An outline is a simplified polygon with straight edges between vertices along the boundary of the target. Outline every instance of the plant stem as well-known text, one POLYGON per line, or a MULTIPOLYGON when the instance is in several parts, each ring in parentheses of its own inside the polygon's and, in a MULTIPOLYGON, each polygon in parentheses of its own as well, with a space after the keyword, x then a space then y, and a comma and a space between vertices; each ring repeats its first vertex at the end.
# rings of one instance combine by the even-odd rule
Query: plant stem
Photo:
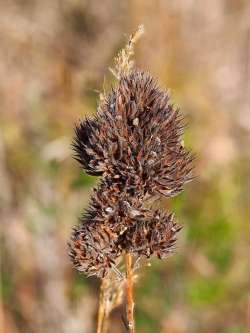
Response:
POLYGON ((127 303, 127 315, 128 331, 129 333, 133 333, 135 332, 134 315, 134 311, 133 292, 133 281, 132 262, 132 257, 130 253, 127 253, 125 259, 126 257, 126 275, 127 281, 126 285, 127 303))
POLYGON ((106 310, 105 291, 106 285, 106 280, 104 279, 102 279, 100 288, 99 303, 98 314, 97 333, 105 333, 106 327, 106 319, 107 315, 106 310))

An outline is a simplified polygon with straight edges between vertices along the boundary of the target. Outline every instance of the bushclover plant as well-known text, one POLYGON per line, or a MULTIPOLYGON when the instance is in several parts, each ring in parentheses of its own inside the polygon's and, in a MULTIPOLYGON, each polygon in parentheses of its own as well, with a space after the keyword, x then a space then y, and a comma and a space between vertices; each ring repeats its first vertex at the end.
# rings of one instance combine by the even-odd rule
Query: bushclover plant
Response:
POLYGON ((162 210, 149 208, 148 202, 161 196, 170 198, 181 192, 185 183, 192 179, 193 155, 183 146, 182 139, 184 126, 182 114, 171 102, 168 92, 160 88, 151 75, 135 67, 130 58, 133 54, 134 43, 142 32, 142 26, 130 38, 128 44, 118 55, 115 67, 112 71, 118 80, 117 85, 106 95, 102 97, 96 115, 85 119, 76 126, 73 147, 76 159, 87 174, 101 177, 99 184, 94 190, 88 207, 80 219, 79 223, 73 230, 69 245, 71 259, 77 270, 89 276, 96 276, 102 279, 97 333, 105 332, 105 320, 110 312, 121 300, 122 288, 126 286, 127 304, 127 328, 130 333, 135 331, 133 308, 133 269, 136 262, 143 257, 149 259, 153 256, 163 259, 173 252, 177 235, 181 227, 177 223, 173 214, 162 210), (124 277, 120 268, 125 257, 126 271, 124 277))

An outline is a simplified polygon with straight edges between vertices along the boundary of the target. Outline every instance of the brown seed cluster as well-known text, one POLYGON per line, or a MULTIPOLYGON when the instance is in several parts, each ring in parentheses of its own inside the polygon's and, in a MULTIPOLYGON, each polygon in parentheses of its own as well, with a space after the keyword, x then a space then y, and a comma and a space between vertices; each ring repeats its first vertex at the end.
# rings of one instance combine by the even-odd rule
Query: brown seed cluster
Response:
POLYGON ((184 126, 182 117, 179 111, 170 103, 168 94, 159 88, 150 75, 134 69, 131 73, 121 78, 117 87, 111 91, 104 102, 100 105, 96 116, 92 119, 87 119, 76 126, 73 146, 75 157, 88 174, 102 177, 101 182, 92 195, 89 207, 80 220, 79 226, 74 229, 70 243, 70 255, 76 268, 88 275, 95 275, 103 277, 114 267, 119 256, 125 251, 141 256, 149 257, 154 254, 161 258, 165 257, 171 252, 176 239, 176 235, 180 228, 176 223, 172 214, 145 208, 145 200, 161 195, 172 197, 183 190, 183 185, 192 179, 192 155, 183 147, 181 138, 184 126))

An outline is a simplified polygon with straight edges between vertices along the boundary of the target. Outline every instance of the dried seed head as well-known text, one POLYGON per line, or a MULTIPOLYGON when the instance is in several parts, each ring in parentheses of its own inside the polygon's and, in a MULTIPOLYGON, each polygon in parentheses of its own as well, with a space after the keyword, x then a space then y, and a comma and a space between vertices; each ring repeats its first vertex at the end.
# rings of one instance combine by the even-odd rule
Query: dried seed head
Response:
POLYGON ((155 255, 159 258, 166 258, 169 254, 173 252, 174 247, 176 240, 176 236, 181 227, 175 222, 172 214, 166 215, 165 213, 157 211, 148 211, 141 220, 136 223, 132 226, 128 228, 126 232, 122 235, 120 237, 118 242, 121 248, 136 255, 141 256, 146 256, 148 259, 151 255, 155 255))
POLYGON ((176 195, 183 189, 183 185, 192 179, 192 155, 182 146, 183 121, 179 111, 170 103, 168 94, 158 87, 150 75, 134 69, 127 75, 121 77, 117 88, 113 90, 101 104, 95 118, 85 120, 76 127, 73 145, 75 156, 85 171, 91 175, 102 176, 102 180, 92 195, 89 207, 82 218, 78 227, 74 229, 70 245, 70 255, 76 268, 88 275, 96 275, 103 278, 116 263, 117 259, 124 250, 136 255, 149 257, 154 254, 160 258, 166 257, 172 251, 176 239, 176 235, 180 228, 174 221, 173 215, 147 209, 143 205, 146 199, 160 194, 170 197, 176 195))
POLYGON ((105 227, 100 224, 85 221, 85 223, 80 227, 74 229, 72 235, 71 240, 69 243, 69 254, 72 262, 78 271, 84 272, 88 276, 95 275, 102 278, 106 275, 111 267, 114 266, 118 257, 121 253, 115 246, 110 233, 105 227))
POLYGON ((75 157, 89 174, 96 175, 105 175, 112 179, 117 179, 127 187, 131 187, 134 191, 134 195, 150 193, 148 194, 153 195, 160 193, 166 196, 174 196, 183 189, 183 185, 192 178, 191 174, 192 168, 192 155, 181 145, 181 137, 183 130, 183 120, 178 110, 170 104, 168 94, 158 87, 150 75, 140 71, 133 71, 127 76, 122 77, 117 88, 113 90, 107 98, 100 106, 95 119, 91 120, 87 119, 76 127, 76 136, 73 146, 76 153, 75 157))
POLYGON ((123 190, 123 187, 118 183, 111 183, 107 180, 101 182, 99 186, 95 189, 93 194, 90 200, 89 206, 84 215, 81 223, 84 224, 90 221, 103 225, 109 228, 111 232, 117 235, 121 234, 125 228, 135 222, 134 221, 134 218, 139 216, 142 210, 142 201, 137 198, 130 195, 130 194, 123 190))

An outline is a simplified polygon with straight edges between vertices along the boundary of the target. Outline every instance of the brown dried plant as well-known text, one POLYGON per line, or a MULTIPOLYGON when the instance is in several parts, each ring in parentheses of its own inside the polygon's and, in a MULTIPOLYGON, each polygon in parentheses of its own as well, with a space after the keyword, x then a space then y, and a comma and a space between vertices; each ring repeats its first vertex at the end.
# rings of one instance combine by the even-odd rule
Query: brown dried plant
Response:
POLYGON ((192 179, 192 154, 182 145, 182 137, 184 126, 180 111, 171 104, 169 94, 160 88, 155 81, 149 74, 134 68, 134 64, 131 58, 134 52, 134 44, 143 31, 143 27, 139 27, 138 31, 131 36, 125 49, 120 52, 115 60, 115 68, 112 72, 119 82, 106 97, 101 99, 97 113, 94 118, 87 118, 76 126, 73 147, 76 159, 88 174, 102 177, 99 186, 95 188, 88 208, 81 218, 78 226, 74 228, 69 246, 70 250, 70 256, 75 267, 88 276, 94 275, 102 279, 98 320, 98 333, 105 332, 105 320, 111 311, 121 300, 122 296, 121 292, 125 280, 119 269, 122 256, 125 255, 126 271, 127 319, 128 332, 133 333, 135 329, 133 311, 133 263, 136 259, 144 257, 149 258, 154 255, 161 259, 172 253, 178 232, 181 228, 176 222, 173 214, 146 207, 147 200, 160 196, 171 197, 176 195, 183 190, 183 185, 192 179))

